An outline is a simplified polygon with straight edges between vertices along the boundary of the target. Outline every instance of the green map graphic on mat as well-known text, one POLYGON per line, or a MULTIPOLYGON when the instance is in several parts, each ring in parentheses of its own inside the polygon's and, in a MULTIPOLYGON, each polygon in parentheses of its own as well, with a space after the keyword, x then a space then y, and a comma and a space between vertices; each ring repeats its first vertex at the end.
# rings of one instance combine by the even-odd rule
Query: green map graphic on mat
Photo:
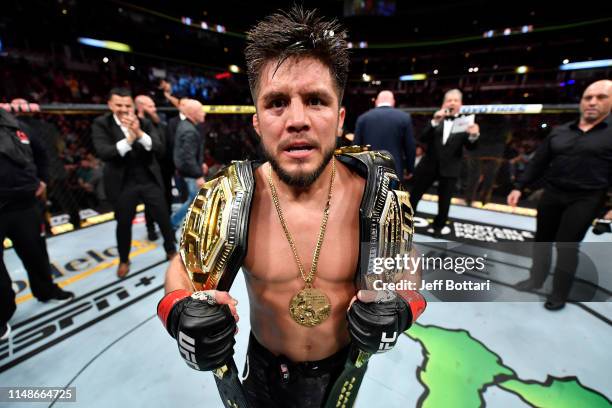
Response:
POLYGON ((577 377, 554 378, 549 376, 544 383, 518 378, 514 370, 503 363, 502 358, 465 330, 455 330, 429 325, 415 324, 405 333, 412 339, 420 343, 423 349, 424 362, 417 370, 418 381, 425 387, 425 391, 418 400, 418 406, 426 408, 447 406, 471 408, 485 405, 483 394, 488 387, 499 387, 515 394, 529 405, 546 408, 551 407, 557 408, 582 406, 595 407, 612 407, 612 403, 602 394, 581 384, 577 377))

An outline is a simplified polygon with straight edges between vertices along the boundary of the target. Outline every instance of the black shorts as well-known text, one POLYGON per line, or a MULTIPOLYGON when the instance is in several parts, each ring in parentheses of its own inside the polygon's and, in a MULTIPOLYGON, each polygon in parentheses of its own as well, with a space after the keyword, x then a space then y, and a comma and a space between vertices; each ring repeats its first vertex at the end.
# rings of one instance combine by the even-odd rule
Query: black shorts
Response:
POLYGON ((251 332, 243 376, 243 385, 252 407, 282 407, 319 408, 324 404, 329 393, 344 366, 349 350, 347 346, 331 356, 318 361, 295 363, 283 356, 276 356, 259 343, 251 332))

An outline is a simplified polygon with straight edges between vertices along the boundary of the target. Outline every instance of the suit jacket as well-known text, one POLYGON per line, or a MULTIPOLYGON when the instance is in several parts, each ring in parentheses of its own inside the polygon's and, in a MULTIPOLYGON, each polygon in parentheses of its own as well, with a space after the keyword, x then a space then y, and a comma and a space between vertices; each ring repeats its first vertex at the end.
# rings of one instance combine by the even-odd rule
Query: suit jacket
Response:
POLYGON ((448 138, 446 144, 442 144, 444 123, 442 122, 437 126, 432 126, 430 121, 424 129, 419 142, 425 143, 427 147, 426 155, 421 161, 419 165, 419 171, 424 171, 429 173, 437 171, 441 177, 459 177, 464 146, 470 150, 474 149, 477 145, 477 141, 471 142, 468 140, 469 135, 467 132, 451 133, 448 138))
POLYGON ((370 110, 358 117, 356 124, 354 145, 371 145, 374 150, 386 150, 391 154, 394 160, 397 174, 402 181, 405 168, 409 174, 414 171, 415 152, 416 148, 413 132, 411 118, 409 114, 394 108, 386 106, 382 106, 370 110))
POLYGON ((204 156, 204 147, 202 138, 196 126, 189 120, 183 120, 178 123, 175 136, 173 158, 174 156, 174 165, 182 177, 198 178, 203 176, 202 167, 204 156))
MULTIPOLYGON (((116 143, 126 137, 121 129, 116 123, 112 113, 108 113, 94 119, 92 126, 92 141, 98 157, 105 162, 104 171, 104 183, 107 196, 109 200, 113 201, 119 196, 124 184, 126 171, 130 160, 135 160, 134 150, 128 152, 122 157, 119 153, 116 147, 116 143)), ((141 129, 151 137, 152 143, 152 147, 151 151, 146 151, 143 147, 139 152, 140 159, 145 167, 158 185, 163 188, 161 172, 156 156, 164 154, 164 147, 157 132, 150 121, 139 118, 141 129)), ((136 144, 140 142, 134 142, 133 150, 139 148, 136 144)))

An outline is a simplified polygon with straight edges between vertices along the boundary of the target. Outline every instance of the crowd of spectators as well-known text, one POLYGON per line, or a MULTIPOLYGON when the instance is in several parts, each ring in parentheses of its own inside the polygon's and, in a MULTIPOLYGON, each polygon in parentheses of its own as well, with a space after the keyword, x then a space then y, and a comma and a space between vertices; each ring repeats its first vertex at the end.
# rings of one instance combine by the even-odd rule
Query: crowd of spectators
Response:
MULTIPOLYGON (((154 97, 159 106, 172 106, 163 99, 163 93, 158 90, 159 79, 147 74, 136 74, 127 69, 110 69, 103 64, 78 71, 72 71, 59 63, 46 67, 23 58, 6 59, 0 70, 0 102, 9 102, 12 98, 21 97, 37 103, 105 103, 107 90, 114 84, 126 86, 136 92, 147 93, 154 97)), ((64 197, 50 200, 52 213, 72 211, 65 207, 91 208, 103 210, 108 208, 101 177, 103 165, 95 155, 90 136, 92 114, 49 114, 41 113, 29 119, 45 124, 43 130, 52 159, 50 164, 56 167, 50 171, 62 182, 56 184, 61 188, 68 190, 69 200, 64 197), (67 206, 66 201, 77 201, 67 206)), ((564 115, 516 115, 507 117, 509 131, 503 138, 504 147, 499 154, 501 164, 494 191, 501 198, 512 187, 512 181, 521 174, 540 142, 552 127, 567 120, 564 115)), ((209 176, 233 160, 261 158, 257 137, 252 129, 250 115, 209 115, 204 125, 205 143, 205 160, 210 170, 209 176)), ((247 89, 232 81, 224 82, 195 73, 177 73, 167 74, 174 95, 200 99, 203 103, 246 104, 250 103, 247 89), (238 100, 230 100, 233 94, 238 100)), ((347 122, 344 127, 349 131, 353 128, 350 118, 359 114, 359 103, 351 104, 354 97, 348 97, 347 102, 347 122)), ((430 116, 414 114, 413 121, 417 136, 430 116)), ((176 113, 166 113, 168 118, 176 113)), ((483 101, 467 101, 475 104, 483 101)), ((415 102, 412 106, 421 106, 415 102)))

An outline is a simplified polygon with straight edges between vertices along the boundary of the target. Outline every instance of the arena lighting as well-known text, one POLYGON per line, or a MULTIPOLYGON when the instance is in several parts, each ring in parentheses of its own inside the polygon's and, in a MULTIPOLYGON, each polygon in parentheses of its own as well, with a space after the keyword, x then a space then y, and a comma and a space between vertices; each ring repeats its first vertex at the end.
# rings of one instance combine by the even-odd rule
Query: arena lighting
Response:
POLYGON ((546 123, 542 123, 541 126, 542 130, 543 129, 547 128, 548 125, 546 123))
POLYGON ((129 68, 131 71, 135 71, 135 67, 132 65, 130 65, 129 68))
POLYGON ((612 59, 604 59, 606 60, 583 61, 579 62, 575 62, 569 63, 569 60, 564 60, 562 65, 558 68, 561 70, 574 70, 587 69, 607 67, 612 66, 612 59), (564 61, 568 61, 567 63, 564 61))
POLYGON ((238 73, 240 72, 240 68, 236 65, 233 65, 233 64, 229 66, 229 71, 233 73, 238 73))
POLYGON ((437 70, 439 69, 434 69, 433 73, 437 75, 439 71, 437 70))
POLYGON ((107 57, 105 57, 104 56, 103 61, 105 64, 109 62, 109 58, 107 57))
POLYGON ((506 36, 520 34, 525 34, 533 31, 533 25, 524 25, 519 27, 511 27, 513 28, 508 27, 504 29, 494 30, 488 30, 483 33, 482 38, 491 38, 499 36, 506 36))
POLYGON ((124 52, 130 52, 132 51, 131 47, 127 44, 122 43, 113 41, 100 40, 83 37, 79 37, 78 42, 85 45, 117 51, 124 52))
POLYGON ((523 65, 516 68, 516 72, 519 74, 524 74, 528 72, 528 67, 523 65))
POLYGON ((231 73, 229 72, 224 72, 215 75, 215 79, 219 80, 229 78, 231 77, 231 73))
POLYGON ((403 75, 399 77, 399 80, 402 81, 411 81, 424 80, 428 77, 427 76, 426 74, 413 74, 409 75, 403 75))
POLYGON ((568 64, 569 63, 569 59, 565 59, 561 62, 564 64, 568 64))
POLYGON ((206 22, 202 21, 196 23, 192 18, 183 16, 180 21, 185 25, 200 28, 204 30, 212 31, 222 33, 226 33, 226 29, 225 26, 218 24, 210 24, 206 22))
POLYGON ((363 73, 362 76, 362 80, 365 82, 370 82, 372 78, 371 77, 371 76, 365 73, 363 73))

